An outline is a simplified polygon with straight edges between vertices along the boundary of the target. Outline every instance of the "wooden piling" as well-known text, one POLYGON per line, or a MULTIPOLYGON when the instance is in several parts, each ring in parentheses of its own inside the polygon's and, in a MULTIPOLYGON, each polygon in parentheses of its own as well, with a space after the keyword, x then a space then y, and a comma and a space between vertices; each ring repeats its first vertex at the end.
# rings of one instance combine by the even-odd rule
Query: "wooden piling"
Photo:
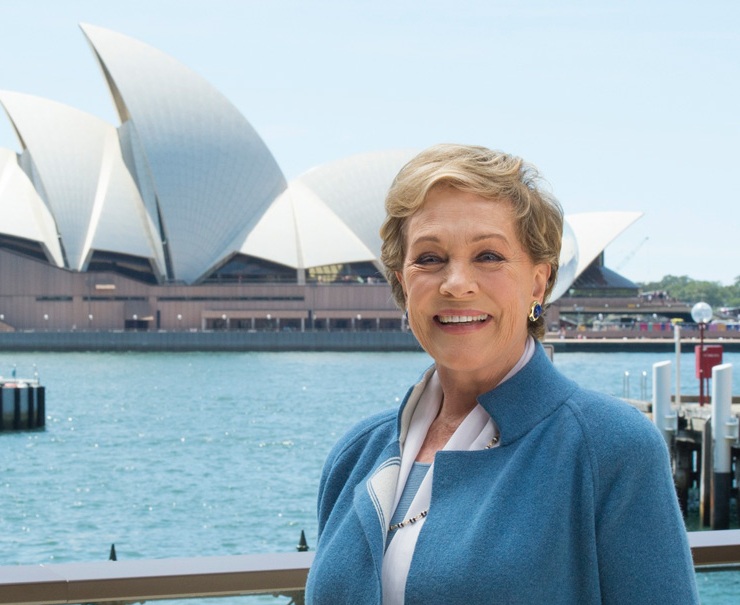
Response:
POLYGON ((677 439, 675 443, 674 454, 675 457, 673 467, 674 477, 674 481, 681 510, 684 516, 688 513, 689 493, 693 483, 693 448, 691 443, 686 441, 677 439))
POLYGON ((712 455, 712 433, 711 418, 705 422, 701 435, 701 467, 700 490, 700 520, 702 527, 710 526, 711 496, 712 455))

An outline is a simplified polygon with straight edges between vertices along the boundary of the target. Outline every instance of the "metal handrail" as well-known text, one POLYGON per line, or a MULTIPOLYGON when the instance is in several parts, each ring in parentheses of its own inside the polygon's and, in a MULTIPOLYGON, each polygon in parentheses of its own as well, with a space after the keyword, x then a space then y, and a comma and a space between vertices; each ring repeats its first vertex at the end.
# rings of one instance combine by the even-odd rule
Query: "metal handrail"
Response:
MULTIPOLYGON (((314 555, 310 552, 242 555, 191 558, 117 561, 44 565, 0 566, 0 605, 51 605, 69 603, 137 602, 164 599, 194 598, 267 594, 289 596, 299 602, 314 555)), ((696 571, 709 571, 740 568, 740 530, 716 530, 688 533, 696 571)))
POLYGON ((164 599, 270 594, 292 596, 302 593, 314 554, 308 552, 292 553, 117 561, 44 565, 0 566, 0 605, 51 605, 67 603, 137 602, 164 599))
POLYGON ((740 566, 740 530, 712 530, 692 532, 688 533, 689 542, 696 571, 708 571, 730 567, 735 568, 740 566))

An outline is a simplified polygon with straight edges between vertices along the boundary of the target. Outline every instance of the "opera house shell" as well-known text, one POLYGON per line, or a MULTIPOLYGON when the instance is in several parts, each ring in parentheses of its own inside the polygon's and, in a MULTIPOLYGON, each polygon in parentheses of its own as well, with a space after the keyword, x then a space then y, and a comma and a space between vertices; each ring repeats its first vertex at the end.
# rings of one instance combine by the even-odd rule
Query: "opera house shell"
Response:
MULTIPOLYGON (((199 75, 153 47, 111 30, 84 24, 82 28, 109 89, 120 123, 116 125, 61 103, 17 92, 0 91, 0 102, 18 138, 19 150, 0 149, 0 329, 32 330, 117 329, 252 329, 282 321, 282 328, 298 329, 367 320, 379 329, 401 319, 381 274, 379 228, 384 216, 383 200, 392 178, 416 150, 396 150, 357 155, 315 168, 287 182, 271 151, 239 110, 199 75)), ((553 298, 561 296, 613 239, 642 215, 635 212, 567 214, 560 275, 553 298)))

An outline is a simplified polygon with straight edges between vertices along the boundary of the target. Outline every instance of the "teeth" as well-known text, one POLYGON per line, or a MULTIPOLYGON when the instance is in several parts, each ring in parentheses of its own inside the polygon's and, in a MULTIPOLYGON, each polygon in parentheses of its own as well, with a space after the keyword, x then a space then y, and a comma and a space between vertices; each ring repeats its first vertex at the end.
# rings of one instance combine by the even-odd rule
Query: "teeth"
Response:
POLYGON ((480 322, 485 321, 488 317, 487 313, 475 316, 438 316, 440 323, 446 324, 453 323, 465 323, 480 322))

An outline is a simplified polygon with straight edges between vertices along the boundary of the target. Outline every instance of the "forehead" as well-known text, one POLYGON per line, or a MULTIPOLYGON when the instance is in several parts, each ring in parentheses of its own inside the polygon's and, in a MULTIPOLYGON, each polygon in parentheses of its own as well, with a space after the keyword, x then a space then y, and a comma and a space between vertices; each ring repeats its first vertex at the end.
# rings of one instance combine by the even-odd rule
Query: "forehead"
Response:
POLYGON ((462 191, 450 186, 436 186, 430 190, 418 210, 407 219, 406 230, 408 236, 413 232, 442 230, 447 229, 473 231, 492 229, 509 232, 514 229, 514 216, 512 204, 505 198, 490 199, 471 192, 462 191))

